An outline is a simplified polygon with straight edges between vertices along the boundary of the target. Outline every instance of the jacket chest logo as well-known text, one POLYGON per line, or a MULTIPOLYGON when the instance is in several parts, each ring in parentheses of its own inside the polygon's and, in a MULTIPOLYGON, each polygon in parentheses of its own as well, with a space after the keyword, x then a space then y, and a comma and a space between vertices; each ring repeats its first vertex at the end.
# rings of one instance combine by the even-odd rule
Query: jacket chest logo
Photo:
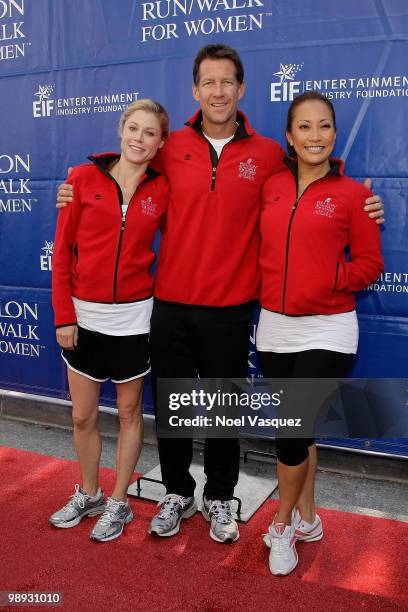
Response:
POLYGON ((253 162, 253 158, 249 158, 247 161, 243 161, 239 163, 238 173, 238 177, 248 180, 253 181, 255 180, 257 167, 253 162))
POLYGON ((330 218, 333 218, 337 204, 334 203, 331 197, 329 197, 322 201, 316 201, 313 213, 330 218))
POLYGON ((142 213, 150 216, 154 216, 155 215, 157 210, 157 206, 155 202, 153 201, 152 197, 148 196, 145 200, 141 200, 140 204, 142 213))

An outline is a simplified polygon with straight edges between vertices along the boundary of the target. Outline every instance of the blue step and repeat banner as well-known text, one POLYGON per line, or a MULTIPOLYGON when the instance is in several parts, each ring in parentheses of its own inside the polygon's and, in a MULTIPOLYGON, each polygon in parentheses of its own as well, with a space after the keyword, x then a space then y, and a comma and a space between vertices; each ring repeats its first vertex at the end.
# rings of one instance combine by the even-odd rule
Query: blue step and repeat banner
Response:
MULTIPOLYGON (((238 48, 245 63, 247 92, 241 106, 257 130, 283 144, 286 111, 294 95, 315 88, 334 101, 338 119, 337 155, 345 159, 348 174, 358 179, 372 177, 374 191, 382 196, 386 210, 386 225, 382 233, 386 272, 357 298, 361 338, 353 376, 385 379, 407 378, 408 302, 407 212, 408 56, 408 3, 404 0, 237 0, 120 0, 0 0, 0 112, 1 130, 0 153, 0 386, 6 389, 67 399, 66 377, 55 341, 50 295, 53 242, 57 212, 54 205, 57 184, 64 179, 68 166, 82 163, 90 152, 118 149, 116 133, 118 119, 127 104, 142 97, 154 97, 169 109, 173 129, 180 128, 196 107, 191 94, 191 72, 193 57, 202 45, 219 41, 238 48)), ((408 455, 408 440, 396 437, 392 440, 348 440, 347 445, 408 455)), ((396 395, 406 408, 406 383, 389 381, 386 396, 396 395)), ((249 373, 259 375, 252 346, 249 356, 249 373)), ((112 388, 103 386, 103 403, 113 404, 112 388)), ((152 411, 149 388, 145 394, 145 411, 152 411)))

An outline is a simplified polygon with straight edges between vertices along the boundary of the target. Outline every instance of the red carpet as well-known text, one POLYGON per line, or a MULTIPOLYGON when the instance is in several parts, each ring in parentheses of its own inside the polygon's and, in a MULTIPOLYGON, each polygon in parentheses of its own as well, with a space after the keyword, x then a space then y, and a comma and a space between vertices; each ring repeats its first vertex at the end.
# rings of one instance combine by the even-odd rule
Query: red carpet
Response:
MULTIPOLYGON (((271 575, 268 568, 268 552, 261 542, 261 534, 270 521, 274 508, 272 501, 265 504, 248 525, 240 526, 241 539, 234 545, 217 544, 208 538, 208 527, 199 513, 184 524, 179 535, 168 539, 152 538, 145 533, 155 504, 131 500, 136 517, 119 540, 100 544, 91 542, 88 537, 94 519, 84 519, 76 528, 59 531, 48 524, 48 516, 67 499, 79 477, 77 463, 2 447, 0 452, 2 539, 2 560, 0 572, 0 590, 40 591, 63 591, 65 604, 57 609, 76 612, 114 610, 119 612, 131 610, 193 612, 252 611, 296 611, 302 608, 307 611, 408 610, 408 524, 324 509, 320 513, 324 522, 325 536, 321 543, 298 543, 299 566, 290 576, 277 578, 271 575)), ((109 493, 113 482, 113 470, 102 469, 102 487, 109 493)))

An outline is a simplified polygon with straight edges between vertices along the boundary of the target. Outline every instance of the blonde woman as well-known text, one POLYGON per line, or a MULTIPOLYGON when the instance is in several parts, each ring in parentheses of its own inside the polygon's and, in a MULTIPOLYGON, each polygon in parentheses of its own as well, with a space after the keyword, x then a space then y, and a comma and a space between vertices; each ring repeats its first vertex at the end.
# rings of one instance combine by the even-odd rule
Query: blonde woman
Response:
POLYGON ((127 489, 143 444, 143 423, 141 403, 144 376, 149 372, 148 339, 153 298, 153 278, 150 270, 154 257, 152 243, 161 218, 166 211, 168 199, 167 181, 148 164, 163 145, 168 134, 168 114, 161 105, 147 98, 131 104, 123 113, 119 121, 120 153, 106 153, 89 156, 90 162, 74 168, 68 181, 73 187, 72 204, 59 212, 53 257, 52 294, 57 341, 62 348, 62 357, 67 366, 69 387, 72 400, 73 436, 82 476, 82 486, 77 485, 68 503, 49 518, 51 524, 60 528, 74 527, 86 516, 102 515, 93 528, 90 538, 97 541, 107 541, 119 537, 134 515, 127 501, 127 489), (109 379, 115 383, 120 427, 117 450, 117 472, 114 488, 106 502, 98 481, 101 441, 97 423, 99 398, 101 383, 109 379))

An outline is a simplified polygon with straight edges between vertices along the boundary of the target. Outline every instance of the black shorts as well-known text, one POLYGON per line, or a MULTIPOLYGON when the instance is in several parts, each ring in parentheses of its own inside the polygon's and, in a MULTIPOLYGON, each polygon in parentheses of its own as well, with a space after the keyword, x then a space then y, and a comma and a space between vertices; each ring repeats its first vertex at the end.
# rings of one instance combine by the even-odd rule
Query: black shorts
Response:
POLYGON ((112 336, 78 327, 78 340, 77 347, 73 350, 62 349, 62 357, 70 369, 90 379, 100 382, 110 379, 115 383, 123 383, 146 375, 150 370, 150 363, 148 347, 149 334, 142 334, 126 336, 112 336))

